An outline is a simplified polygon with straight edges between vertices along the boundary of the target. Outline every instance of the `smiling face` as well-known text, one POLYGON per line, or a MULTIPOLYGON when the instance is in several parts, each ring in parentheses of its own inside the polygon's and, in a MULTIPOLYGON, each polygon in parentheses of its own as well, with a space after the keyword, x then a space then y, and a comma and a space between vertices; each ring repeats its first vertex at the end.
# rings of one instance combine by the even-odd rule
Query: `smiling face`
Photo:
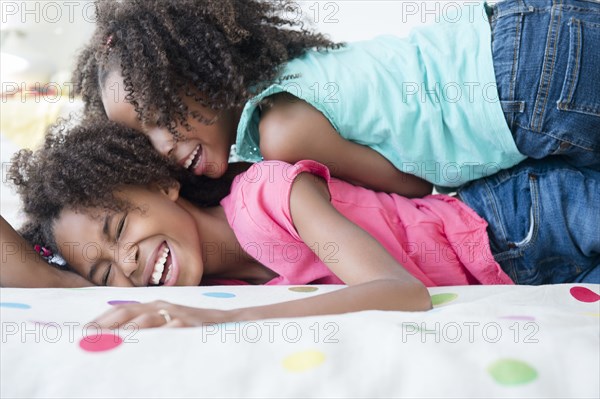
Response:
POLYGON ((166 128, 144 124, 138 119, 134 106, 125 99, 127 95, 124 89, 123 77, 117 72, 111 72, 103 85, 102 100, 108 118, 112 121, 141 132, 149 137, 155 149, 160 153, 170 158, 196 175, 204 175, 211 178, 221 177, 227 168, 230 149, 235 140, 236 131, 239 115, 233 111, 226 111, 219 113, 216 122, 210 125, 203 124, 191 115, 197 113, 210 120, 217 116, 217 112, 209 108, 204 107, 190 97, 184 98, 190 117, 186 120, 192 130, 180 125, 176 126, 176 130, 182 139, 176 141, 174 136, 166 128))
POLYGON ((59 251, 75 271, 97 285, 126 286, 170 285, 187 286, 199 286, 204 270, 200 238, 196 221, 186 208, 178 203, 178 185, 168 189, 151 189, 143 187, 128 187, 118 192, 117 196, 131 204, 131 209, 121 212, 98 209, 86 211, 63 210, 54 224, 54 234, 59 251))

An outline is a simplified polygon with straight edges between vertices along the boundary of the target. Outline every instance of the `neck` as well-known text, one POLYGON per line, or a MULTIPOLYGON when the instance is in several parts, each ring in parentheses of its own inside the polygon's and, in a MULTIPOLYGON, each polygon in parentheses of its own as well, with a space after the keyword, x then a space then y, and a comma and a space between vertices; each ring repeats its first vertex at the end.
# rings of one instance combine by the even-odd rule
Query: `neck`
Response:
POLYGON ((222 206, 201 208, 180 197, 177 202, 189 212, 195 221, 202 245, 202 258, 204 265, 204 277, 245 280, 251 283, 263 283, 275 277, 272 272, 246 253, 242 248, 227 220, 226 215, 222 206))
POLYGON ((237 107, 226 111, 226 118, 230 121, 230 125, 227 129, 230 131, 230 135, 229 139, 231 145, 235 144, 237 135, 237 127, 238 127, 243 109, 242 107, 237 107))

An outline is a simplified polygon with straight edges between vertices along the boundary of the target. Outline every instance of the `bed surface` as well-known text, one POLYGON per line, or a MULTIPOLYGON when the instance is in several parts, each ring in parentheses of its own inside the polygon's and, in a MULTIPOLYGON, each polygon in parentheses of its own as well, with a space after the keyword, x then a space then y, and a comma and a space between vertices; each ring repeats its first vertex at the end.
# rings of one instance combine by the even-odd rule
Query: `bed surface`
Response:
POLYGON ((120 301, 147 301, 162 299, 185 305, 223 309, 264 304, 316 295, 341 288, 337 286, 266 287, 242 286, 130 288, 30 289, 0 289, 0 315, 2 327, 1 374, 1 397, 412 397, 556 397, 599 398, 600 391, 600 285, 557 285, 535 287, 522 286, 448 287, 430 289, 435 309, 421 313, 369 311, 342 315, 211 325, 196 328, 139 330, 129 328, 103 335, 89 321, 120 301))

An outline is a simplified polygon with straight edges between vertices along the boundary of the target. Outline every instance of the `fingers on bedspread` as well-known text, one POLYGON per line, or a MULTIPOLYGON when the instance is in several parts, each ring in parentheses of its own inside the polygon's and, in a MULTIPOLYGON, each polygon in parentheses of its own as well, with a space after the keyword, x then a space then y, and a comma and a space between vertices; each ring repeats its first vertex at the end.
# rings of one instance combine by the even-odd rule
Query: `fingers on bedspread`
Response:
POLYGON ((174 319, 160 327, 161 328, 174 328, 189 327, 189 326, 179 319, 174 319))
POLYGON ((118 328, 124 324, 130 324, 139 328, 148 328, 161 327, 167 324, 174 324, 175 319, 173 315, 177 306, 164 301, 155 301, 150 303, 138 304, 125 304, 115 306, 99 316, 93 322, 98 324, 101 328, 114 329, 118 328))

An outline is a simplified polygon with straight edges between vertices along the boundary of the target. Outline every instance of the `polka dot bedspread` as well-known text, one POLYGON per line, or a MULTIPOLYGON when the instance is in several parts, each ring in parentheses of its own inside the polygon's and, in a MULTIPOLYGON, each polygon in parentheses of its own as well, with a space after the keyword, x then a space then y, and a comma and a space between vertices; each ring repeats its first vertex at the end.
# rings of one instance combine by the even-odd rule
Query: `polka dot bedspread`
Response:
POLYGON ((113 331, 102 331, 89 321, 112 306, 161 299, 188 306, 225 309, 266 304, 316 295, 336 290, 342 286, 269 286, 160 287, 128 289, 97 287, 74 289, 20 289, 4 288, 0 290, 0 317, 2 327, 0 397, 11 397, 311 397, 545 397, 600 398, 600 285, 572 285, 546 286, 499 286, 441 287, 429 289, 434 308, 426 313, 369 311, 340 315, 213 324, 195 328, 138 330, 132 325, 113 331))

